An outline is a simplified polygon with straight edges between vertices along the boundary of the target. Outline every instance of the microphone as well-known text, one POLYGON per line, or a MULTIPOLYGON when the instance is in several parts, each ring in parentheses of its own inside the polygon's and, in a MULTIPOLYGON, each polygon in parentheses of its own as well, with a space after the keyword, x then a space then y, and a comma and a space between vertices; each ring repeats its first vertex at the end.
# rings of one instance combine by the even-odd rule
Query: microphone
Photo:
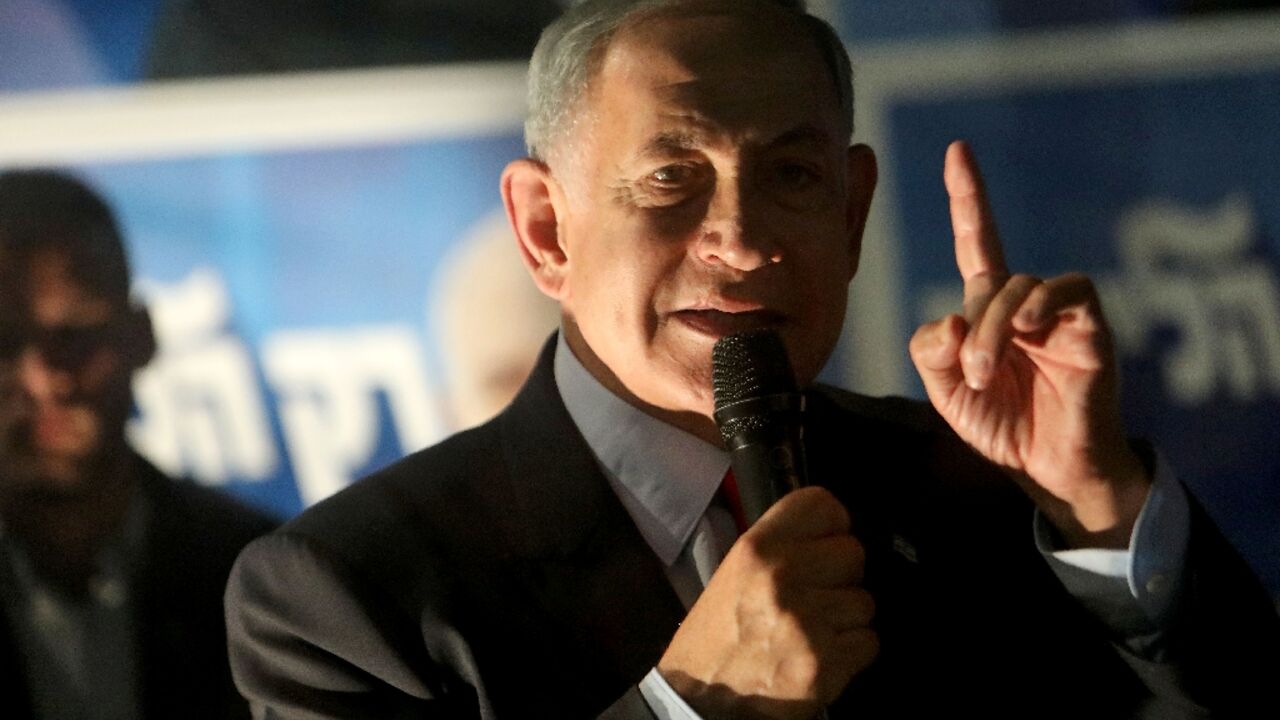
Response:
POLYGON ((723 337, 716 342, 712 352, 714 407, 713 417, 731 454, 731 463, 746 520, 751 525, 782 495, 807 483, 802 420, 804 397, 799 391, 785 348, 779 335, 771 330, 757 330, 723 337))

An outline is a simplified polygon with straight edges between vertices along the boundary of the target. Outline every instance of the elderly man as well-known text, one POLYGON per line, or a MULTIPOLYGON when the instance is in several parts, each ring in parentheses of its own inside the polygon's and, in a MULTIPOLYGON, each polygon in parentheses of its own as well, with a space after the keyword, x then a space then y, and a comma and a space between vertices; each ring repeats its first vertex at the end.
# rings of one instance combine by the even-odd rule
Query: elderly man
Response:
POLYGON ((865 146, 850 146, 852 107, 847 58, 831 30, 790 3, 755 0, 587 1, 545 31, 531 63, 527 158, 510 164, 501 182, 508 213, 533 280, 562 307, 562 327, 519 396, 499 417, 365 480, 245 550, 227 592, 233 668, 240 687, 265 717, 816 717, 911 717, 941 710, 992 716, 1180 716, 1247 703, 1275 666, 1276 622, 1263 593, 1144 445, 1127 443, 1119 420, 1111 342, 1090 283, 1078 274, 1043 281, 1006 271, 973 157, 962 143, 949 148, 945 163, 959 269, 965 280, 964 312, 920 328, 910 348, 934 408, 810 387, 805 436, 813 485, 785 496, 740 536, 716 495, 729 461, 712 420, 710 353, 717 338, 764 327, 780 334, 802 386, 811 383, 836 343, 876 176, 875 156, 865 146), (1268 671, 1243 662, 1242 646, 1255 642, 1268 671))
POLYGON ((130 301, 126 255, 110 210, 89 188, 68 176, 42 171, 0 173, 0 685, 0 716, 11 718, 247 718, 249 708, 235 692, 228 667, 220 596, 236 554, 249 540, 273 527, 272 521, 206 488, 170 480, 127 447, 124 430, 131 405, 130 378, 156 350, 146 310, 130 301))

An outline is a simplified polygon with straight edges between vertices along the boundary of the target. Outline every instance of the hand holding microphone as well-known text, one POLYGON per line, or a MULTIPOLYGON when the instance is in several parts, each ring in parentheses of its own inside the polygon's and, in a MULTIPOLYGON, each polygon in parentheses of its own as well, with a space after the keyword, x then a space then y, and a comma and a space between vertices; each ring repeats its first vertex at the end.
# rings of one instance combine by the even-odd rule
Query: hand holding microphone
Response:
POLYGON ((766 330, 720 339, 714 351, 716 418, 729 449, 746 517, 755 523, 733 545, 657 665, 664 679, 704 717, 812 718, 839 695, 854 674, 869 666, 878 652, 878 640, 870 625, 874 607, 870 595, 860 587, 865 557, 860 543, 850 534, 849 515, 841 503, 823 487, 804 487, 803 402, 780 338, 766 330))

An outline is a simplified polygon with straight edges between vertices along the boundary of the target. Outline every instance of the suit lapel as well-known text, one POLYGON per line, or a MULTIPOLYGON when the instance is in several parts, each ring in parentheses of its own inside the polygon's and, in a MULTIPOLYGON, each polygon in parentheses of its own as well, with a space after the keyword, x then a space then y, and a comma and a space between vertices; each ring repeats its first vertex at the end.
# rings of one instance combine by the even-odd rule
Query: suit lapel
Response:
POLYGON ((685 613, 653 551, 649 548, 609 486, 591 452, 564 407, 554 380, 553 365, 554 337, 545 347, 533 374, 519 396, 498 420, 514 507, 509 526, 524 554, 519 562, 526 586, 566 640, 567 661, 579 664, 580 677, 595 680, 578 685, 598 694, 592 702, 608 704, 641 678, 656 663, 685 613))

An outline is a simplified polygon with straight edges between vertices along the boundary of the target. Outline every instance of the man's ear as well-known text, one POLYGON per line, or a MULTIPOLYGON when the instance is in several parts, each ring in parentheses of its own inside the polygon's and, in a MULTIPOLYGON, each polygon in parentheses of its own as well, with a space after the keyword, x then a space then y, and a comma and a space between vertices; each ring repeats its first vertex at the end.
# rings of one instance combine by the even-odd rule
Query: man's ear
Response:
POLYGON ((856 273, 860 256, 863 235, 878 176, 877 160, 871 148, 863 144, 856 144, 847 149, 847 190, 846 221, 849 234, 851 256, 850 279, 856 273))
POLYGON ((509 221, 519 244, 522 258, 536 285, 543 293, 556 300, 562 300, 566 289, 566 275, 568 259, 561 242, 558 209, 562 197, 559 186, 545 163, 529 158, 523 158, 512 162, 505 168, 501 180, 501 191, 509 221))
POLYGON ((147 365, 154 357, 157 351, 157 343, 150 314, 146 306, 135 300, 128 309, 128 329, 125 342, 127 362, 131 370, 135 371, 147 365))

